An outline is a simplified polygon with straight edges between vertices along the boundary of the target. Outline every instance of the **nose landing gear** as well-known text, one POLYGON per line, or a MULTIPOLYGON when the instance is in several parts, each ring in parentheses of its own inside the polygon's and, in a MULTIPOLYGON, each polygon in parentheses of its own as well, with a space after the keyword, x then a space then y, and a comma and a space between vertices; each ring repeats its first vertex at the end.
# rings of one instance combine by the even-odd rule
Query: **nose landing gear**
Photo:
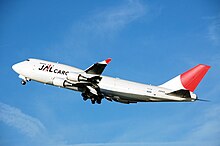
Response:
POLYGON ((32 80, 28 78, 21 75, 19 75, 19 79, 20 77, 22 79, 21 83, 22 85, 26 85, 27 82, 32 80))
POLYGON ((27 81, 23 80, 21 82, 22 85, 25 85, 27 83, 25 82, 27 81))

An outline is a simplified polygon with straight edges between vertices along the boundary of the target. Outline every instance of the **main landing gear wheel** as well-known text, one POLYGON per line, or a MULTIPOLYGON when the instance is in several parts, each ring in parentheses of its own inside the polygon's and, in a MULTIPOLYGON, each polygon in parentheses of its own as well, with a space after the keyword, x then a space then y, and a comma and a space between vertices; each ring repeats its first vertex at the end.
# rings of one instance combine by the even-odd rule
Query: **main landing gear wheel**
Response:
POLYGON ((22 80, 21 83, 23 85, 27 84, 26 83, 26 81, 22 80))
POLYGON ((83 96, 83 100, 85 101, 89 98, 84 97, 83 96))
POLYGON ((94 104, 95 104, 96 101, 95 98, 91 98, 91 103, 94 104))
POLYGON ((96 103, 97 101, 97 104, 101 104, 101 99, 97 99, 96 103))
POLYGON ((86 101, 89 97, 85 95, 87 94, 83 93, 81 94, 82 96, 84 101, 86 101))

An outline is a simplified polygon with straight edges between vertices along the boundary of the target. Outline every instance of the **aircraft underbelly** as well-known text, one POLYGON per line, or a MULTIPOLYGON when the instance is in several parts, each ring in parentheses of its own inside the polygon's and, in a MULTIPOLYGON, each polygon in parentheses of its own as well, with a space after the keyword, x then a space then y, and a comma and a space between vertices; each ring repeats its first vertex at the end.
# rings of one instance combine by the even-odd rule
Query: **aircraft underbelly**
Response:
POLYGON ((101 90, 105 95, 106 96, 113 98, 120 99, 128 101, 139 102, 171 102, 176 101, 176 102, 180 101, 184 101, 184 98, 177 97, 173 96, 165 95, 157 95, 152 93, 152 94, 145 93, 137 90, 132 92, 128 90, 122 90, 106 89, 101 89, 101 90))
POLYGON ((148 101, 148 96, 139 94, 135 94, 121 91, 117 91, 111 90, 101 89, 101 92, 105 94, 105 96, 111 97, 114 98, 119 98, 123 100, 136 101, 148 101))

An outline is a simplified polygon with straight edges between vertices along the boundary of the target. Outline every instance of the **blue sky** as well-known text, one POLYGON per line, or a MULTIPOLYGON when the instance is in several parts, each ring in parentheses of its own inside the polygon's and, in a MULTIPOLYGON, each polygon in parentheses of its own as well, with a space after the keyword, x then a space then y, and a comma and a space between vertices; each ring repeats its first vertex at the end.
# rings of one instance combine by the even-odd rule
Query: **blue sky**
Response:
POLYGON ((88 146, 102 145, 107 146, 127 146, 146 145, 160 146, 211 145, 216 146, 220 145, 220 99, 219 95, 220 87, 220 48, 220 4, 218 0, 203 0, 185 1, 181 0, 165 1, 161 0, 155 1, 128 0, 116 1, 106 1, 96 0, 92 1, 82 0, 74 1, 68 0, 64 1, 54 0, 44 1, 40 0, 36 1, 30 0, 10 1, 2 0, 0 4, 0 47, 1 51, 0 62, 1 69, 0 108, 0 145, 17 146, 29 145, 88 146), (195 92, 200 98, 211 100, 211 102, 173 103, 141 103, 129 105, 105 101, 100 105, 93 105, 89 102, 84 102, 78 92, 58 88, 30 81, 26 86, 21 86, 19 76, 10 68, 13 64, 31 57, 48 60, 67 64, 84 69, 96 62, 111 57, 112 61, 105 70, 104 75, 116 77, 149 84, 158 85, 200 63, 213 66, 195 92))

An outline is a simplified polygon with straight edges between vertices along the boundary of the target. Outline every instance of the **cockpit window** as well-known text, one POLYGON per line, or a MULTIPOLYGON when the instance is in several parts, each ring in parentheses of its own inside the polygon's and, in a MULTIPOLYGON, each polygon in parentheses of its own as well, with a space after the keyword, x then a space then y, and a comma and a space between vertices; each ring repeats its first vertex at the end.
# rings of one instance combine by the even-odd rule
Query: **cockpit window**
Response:
POLYGON ((28 58, 26 61, 30 61, 28 58))

